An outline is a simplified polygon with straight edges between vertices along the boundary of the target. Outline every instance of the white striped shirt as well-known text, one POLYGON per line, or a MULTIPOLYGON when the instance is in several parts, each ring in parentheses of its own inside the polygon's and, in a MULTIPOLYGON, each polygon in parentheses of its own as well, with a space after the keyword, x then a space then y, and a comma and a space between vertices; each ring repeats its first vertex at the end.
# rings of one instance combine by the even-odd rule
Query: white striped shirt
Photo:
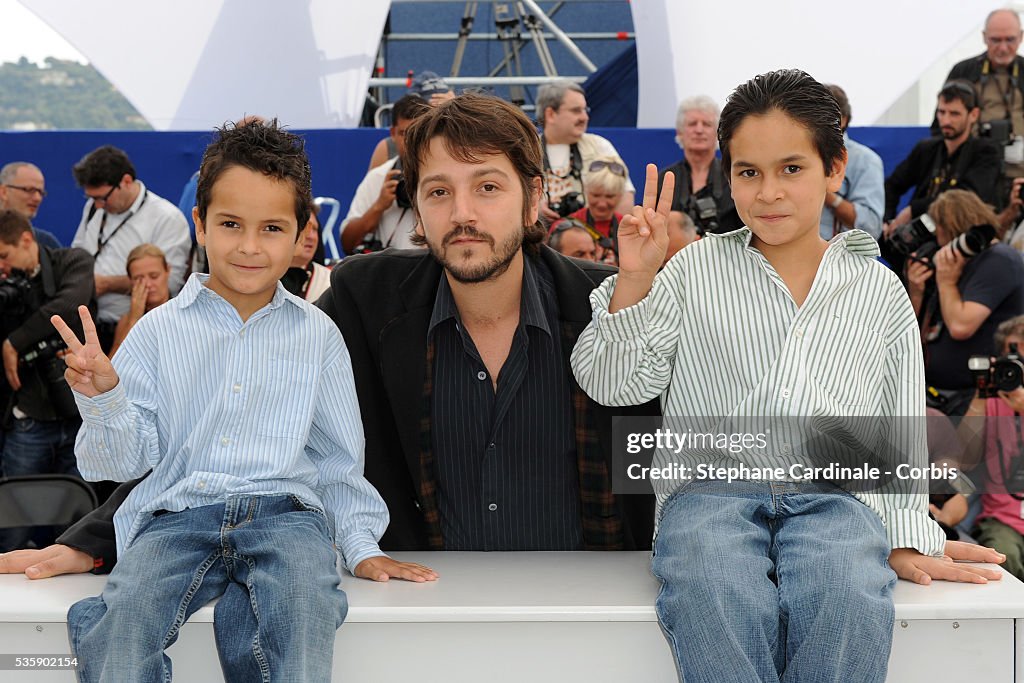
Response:
POLYGON ((377 492, 363 476, 363 434, 349 354, 336 325, 320 310, 278 287, 271 302, 244 322, 232 305, 204 285, 208 276, 193 274, 178 297, 146 314, 132 330, 112 360, 121 381, 114 389, 91 399, 75 393, 84 422, 75 446, 79 467, 86 478, 124 481, 154 471, 135 489, 114 516, 118 555, 124 552, 154 510, 176 511, 225 501, 229 495, 294 495, 306 504, 325 510, 337 547, 350 571, 365 558, 382 554, 376 544, 388 524, 388 509, 377 492))
MULTIPOLYGON (((875 240, 859 229, 843 233, 830 241, 806 300, 798 307, 782 279, 760 251, 749 244, 753 234, 746 227, 723 235, 710 235, 678 252, 655 279, 650 293, 635 305, 610 315, 608 308, 617 276, 609 278, 591 294, 594 319, 580 337, 570 360, 579 383, 592 398, 605 405, 636 405, 660 396, 664 416, 720 416, 724 418, 861 416, 861 425, 876 422, 881 436, 895 442, 910 466, 927 465, 924 411, 923 359, 916 319, 906 292, 895 275, 875 259, 879 252, 875 240)), ((895 483, 895 493, 854 493, 881 517, 892 547, 912 547, 929 556, 943 553, 945 537, 940 527, 928 517, 927 496, 895 483)), ((659 508, 680 482, 657 491, 659 508)), ((792 460, 792 454, 774 452, 775 466, 792 460)))

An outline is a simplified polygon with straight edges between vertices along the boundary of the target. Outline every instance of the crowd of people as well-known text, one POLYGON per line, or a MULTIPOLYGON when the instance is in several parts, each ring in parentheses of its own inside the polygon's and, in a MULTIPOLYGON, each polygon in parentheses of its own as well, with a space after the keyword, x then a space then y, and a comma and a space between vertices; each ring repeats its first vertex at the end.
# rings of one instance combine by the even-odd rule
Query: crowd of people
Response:
MULTIPOLYGON (((814 680, 883 680, 892 638, 894 579, 984 582, 1000 574, 953 560, 1001 562, 1024 579, 1023 472, 1017 473, 1024 386, 1007 384, 1024 338, 1024 91, 1019 80, 1021 25, 1016 12, 997 9, 985 21, 986 52, 956 66, 936 97, 936 130, 886 177, 878 154, 848 137, 852 106, 841 86, 820 84, 798 70, 766 73, 738 87, 723 109, 699 95, 679 103, 676 128, 683 159, 665 169, 647 168, 640 202, 623 159, 609 140, 589 132, 585 91, 568 80, 538 90, 535 122, 500 98, 455 93, 435 77, 393 104, 388 138, 377 147, 339 231, 349 257, 328 271, 302 141, 273 122, 251 117, 219 130, 191 184, 190 216, 145 186, 125 152, 106 145, 87 154, 72 171, 87 200, 70 248, 31 223, 46 195, 42 171, 26 161, 0 168, 0 258, 5 390, 0 475, 63 473, 123 482, 97 510, 68 530, 6 529, 0 540, 0 570, 38 578, 83 571, 116 572, 102 595, 76 604, 69 615, 73 650, 83 658, 82 680, 99 680, 114 669, 133 681, 161 678, 170 668, 160 653, 202 600, 223 596, 216 612, 242 635, 217 632, 225 670, 246 681, 262 668, 296 665, 289 652, 319 650, 302 663, 302 680, 326 680, 333 636, 348 609, 334 570, 335 550, 350 573, 370 580, 438 578, 428 567, 389 560, 388 550, 651 550, 662 589, 656 609, 685 680, 776 680, 817 667, 814 680), (989 486, 974 517, 979 546, 950 539, 937 522, 963 527, 970 507, 954 494, 928 507, 926 491, 846 492, 824 482, 672 483, 650 495, 615 493, 614 417, 692 415, 875 416, 887 438, 899 433, 896 416, 923 417, 925 403, 952 422, 966 446, 956 462, 989 486), (273 575, 310 590, 261 595, 290 605, 265 618, 231 584, 279 586, 273 575), (271 654, 257 646, 266 629, 293 639, 271 654), (720 650, 703 652, 693 642, 718 642, 720 650), (259 556, 260 570, 235 561, 259 556)), ((921 465, 929 454, 914 443, 902 455, 921 465)))

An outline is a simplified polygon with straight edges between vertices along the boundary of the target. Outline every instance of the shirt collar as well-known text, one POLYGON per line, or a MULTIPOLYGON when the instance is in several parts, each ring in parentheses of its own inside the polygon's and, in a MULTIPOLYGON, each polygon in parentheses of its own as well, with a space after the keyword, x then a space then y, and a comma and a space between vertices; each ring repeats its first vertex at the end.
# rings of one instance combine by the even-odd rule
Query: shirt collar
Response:
MULTIPOLYGON (((868 233, 859 229, 853 229, 838 234, 830 240, 829 245, 837 244, 851 254, 873 258, 880 256, 880 251, 877 241, 868 233)), ((753 234, 749 227, 743 226, 735 230, 724 233, 708 233, 705 238, 711 237, 721 239, 729 238, 741 243, 745 247, 749 247, 753 234)))
MULTIPOLYGON (((520 313, 520 326, 529 325, 542 330, 550 337, 552 333, 548 323, 538 285, 536 268, 531 258, 524 253, 523 259, 524 263, 520 313)), ((447 277, 442 270, 428 329, 428 337, 432 335, 435 327, 446 320, 453 318, 457 321, 461 320, 447 277)))
MULTIPOLYGON (((187 308, 196 302, 201 296, 210 300, 224 300, 221 296, 205 285, 209 279, 209 274, 193 273, 175 298, 182 308, 187 308)), ((288 292, 278 280, 272 300, 265 308, 271 310, 281 307, 286 302, 291 304, 304 313, 308 313, 302 300, 288 292)))

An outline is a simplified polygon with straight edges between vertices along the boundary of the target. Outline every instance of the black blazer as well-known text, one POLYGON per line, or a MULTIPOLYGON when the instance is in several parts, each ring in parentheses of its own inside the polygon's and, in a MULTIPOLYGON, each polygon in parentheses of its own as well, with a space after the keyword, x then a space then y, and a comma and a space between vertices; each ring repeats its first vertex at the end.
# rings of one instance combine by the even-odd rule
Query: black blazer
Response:
MULTIPOLYGON (((426 367, 427 332, 442 268, 428 253, 416 250, 388 250, 375 254, 347 258, 332 271, 331 287, 317 303, 339 325, 351 354, 366 440, 366 475, 388 504, 391 521, 380 545, 385 550, 427 550, 427 531, 419 500, 420 483, 421 421, 424 417, 422 394, 426 367)), ((566 369, 574 390, 578 388, 568 363, 573 346, 592 317, 588 294, 615 270, 605 265, 567 258, 544 246, 539 256, 552 273, 558 302, 566 369)), ((624 549, 650 549, 653 532, 654 494, 616 496, 617 506, 624 522, 624 549)), ((612 473, 611 428, 613 415, 660 415, 657 401, 633 408, 608 408, 589 400, 608 471, 612 473)))

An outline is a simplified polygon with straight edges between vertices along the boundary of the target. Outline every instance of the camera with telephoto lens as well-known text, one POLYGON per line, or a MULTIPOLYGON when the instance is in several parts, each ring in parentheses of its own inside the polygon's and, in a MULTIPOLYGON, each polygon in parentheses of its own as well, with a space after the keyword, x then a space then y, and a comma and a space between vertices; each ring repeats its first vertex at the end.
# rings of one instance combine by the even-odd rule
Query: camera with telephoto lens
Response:
MULTIPOLYGON (((929 259, 939 248, 936 241, 934 220, 927 214, 923 214, 908 223, 895 229, 887 239, 892 247, 904 256, 910 258, 912 253, 917 252, 915 260, 922 261, 926 252, 929 259)), ((974 257, 989 247, 996 235, 996 230, 991 224, 974 225, 950 242, 951 248, 967 259, 974 257)))
POLYGON ((582 194, 577 192, 571 192, 562 196, 560 201, 550 203, 549 208, 563 218, 568 216, 584 208, 585 206, 585 201, 582 194))
POLYGON ((68 347, 58 335, 38 342, 19 357, 25 365, 34 369, 46 387, 50 402, 56 414, 62 418, 73 417, 79 414, 74 398, 66 381, 65 374, 67 367, 62 354, 68 347))
POLYGON ((1010 343, 1008 355, 997 358, 976 355, 969 358, 968 367, 975 378, 979 397, 986 398, 996 397, 1000 391, 1009 392, 1024 386, 1024 364, 1015 343, 1010 343))
POLYGON ((400 156, 391 170, 400 172, 396 179, 397 183, 395 190, 395 202, 398 207, 404 209, 409 209, 412 207, 405 178, 402 172, 402 165, 400 156))

